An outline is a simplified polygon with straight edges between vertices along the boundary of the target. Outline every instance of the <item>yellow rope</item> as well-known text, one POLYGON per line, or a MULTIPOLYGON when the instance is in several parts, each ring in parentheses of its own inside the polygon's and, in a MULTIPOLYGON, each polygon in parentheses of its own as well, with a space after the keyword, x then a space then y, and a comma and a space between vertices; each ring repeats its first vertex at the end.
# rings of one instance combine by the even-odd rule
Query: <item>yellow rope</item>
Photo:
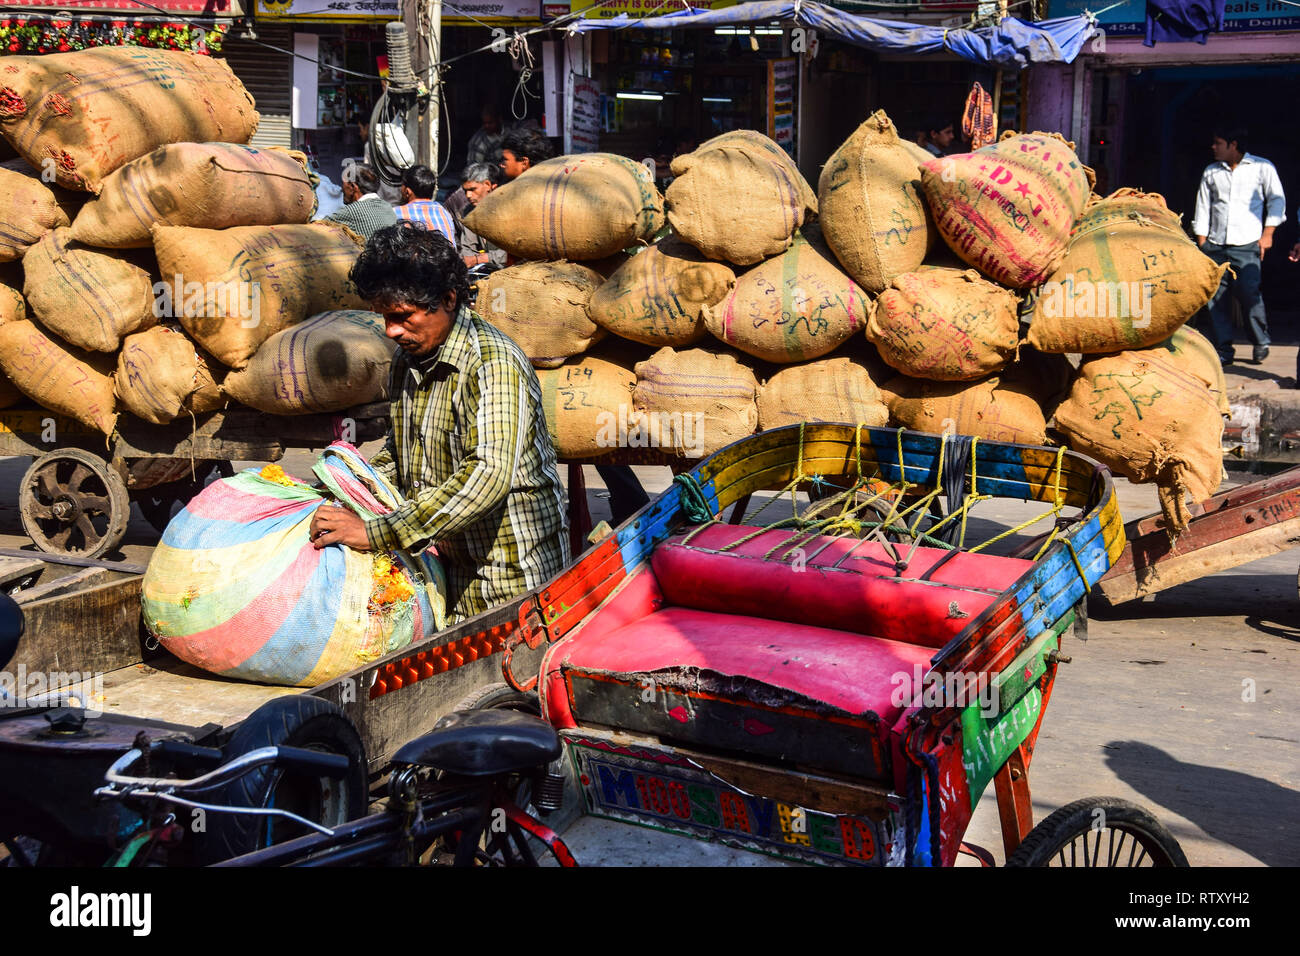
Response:
POLYGON ((969 553, 975 553, 999 541, 1017 533, 1047 517, 1054 517, 1061 511, 1062 507, 1059 490, 1061 469, 1065 450, 1064 445, 1058 449, 1056 464, 1055 484, 1056 492, 1052 510, 1031 518, 1012 528, 1007 530, 991 539, 969 549, 969 553))

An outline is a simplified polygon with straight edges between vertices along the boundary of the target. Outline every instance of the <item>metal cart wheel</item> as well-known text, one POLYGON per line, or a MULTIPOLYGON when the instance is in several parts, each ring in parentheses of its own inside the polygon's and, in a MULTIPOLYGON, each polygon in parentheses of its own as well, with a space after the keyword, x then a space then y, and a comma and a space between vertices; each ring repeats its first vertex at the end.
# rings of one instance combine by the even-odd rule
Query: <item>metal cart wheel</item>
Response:
POLYGON ((19 512, 24 529, 40 550, 48 553, 96 558, 115 548, 124 536, 130 514, 128 493, 120 476, 101 458, 87 451, 73 448, 48 453, 38 458, 25 473, 19 491, 19 512))
POLYGON ((1153 816, 1140 806, 1118 798, 1092 797, 1080 800, 1059 809, 1035 827, 1007 861, 1007 867, 1185 867, 1189 865, 1177 839, 1153 816))

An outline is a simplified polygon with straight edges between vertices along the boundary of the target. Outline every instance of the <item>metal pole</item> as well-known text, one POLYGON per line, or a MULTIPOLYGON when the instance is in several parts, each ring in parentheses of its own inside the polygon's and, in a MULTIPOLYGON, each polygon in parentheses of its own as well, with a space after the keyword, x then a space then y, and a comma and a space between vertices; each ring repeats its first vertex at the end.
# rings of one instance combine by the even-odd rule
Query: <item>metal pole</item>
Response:
POLYGON ((440 79, 437 67, 440 59, 442 0, 403 0, 402 10, 412 49, 412 64, 416 75, 430 93, 428 109, 421 115, 414 145, 417 162, 437 171, 440 118, 440 79))
MULTIPOLYGON (((427 139, 429 158, 426 164, 437 174, 439 165, 439 139, 441 116, 441 78, 439 67, 441 60, 441 26, 442 0, 428 0, 428 52, 430 67, 424 83, 430 92, 429 107, 426 114, 428 128, 427 139)), ((422 137, 422 146, 426 138, 422 137)))

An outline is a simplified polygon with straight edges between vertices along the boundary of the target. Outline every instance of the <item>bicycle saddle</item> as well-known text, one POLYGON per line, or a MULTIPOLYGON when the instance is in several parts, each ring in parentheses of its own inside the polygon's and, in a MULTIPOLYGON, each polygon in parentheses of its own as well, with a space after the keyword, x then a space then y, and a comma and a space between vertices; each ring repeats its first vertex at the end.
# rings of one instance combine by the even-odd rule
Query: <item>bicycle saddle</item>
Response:
POLYGON ((394 756, 394 762, 415 765, 465 776, 489 776, 536 768, 553 760, 560 755, 561 748, 558 736, 551 726, 537 717, 509 710, 486 709, 451 713, 440 719, 432 731, 404 745, 394 756))

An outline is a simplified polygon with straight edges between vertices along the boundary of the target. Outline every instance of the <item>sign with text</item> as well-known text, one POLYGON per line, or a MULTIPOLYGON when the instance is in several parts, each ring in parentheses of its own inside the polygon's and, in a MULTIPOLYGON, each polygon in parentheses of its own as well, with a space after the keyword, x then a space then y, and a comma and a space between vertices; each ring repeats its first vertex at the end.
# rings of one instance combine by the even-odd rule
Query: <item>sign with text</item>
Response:
POLYGON ((598 151, 602 120, 599 82, 593 78, 570 74, 571 94, 567 99, 568 112, 565 131, 565 154, 598 151))
MULTIPOLYGON (((659 16, 686 9, 683 0, 571 0, 567 13, 581 14, 584 19, 608 19, 624 14, 631 18, 645 18, 659 16)), ((689 6, 691 10, 698 13, 736 5, 740 0, 691 0, 689 6)))
MULTIPOLYGON (((257 15, 269 19, 300 19, 383 20, 402 19, 401 0, 257 0, 257 15)), ((541 7, 540 0, 457 0, 443 5, 443 20, 449 22, 472 22, 471 18, 481 20, 538 20, 541 7)))
MULTIPOLYGON (((1300 30, 1300 7, 1286 0, 1228 0, 1225 6, 1224 33, 1232 33, 1258 31, 1300 30)), ((1138 0, 1130 0, 1122 5, 1093 15, 1108 36, 1144 36, 1146 5, 1138 0)), ((1080 15, 1095 5, 1088 0, 1051 0, 1048 15, 1052 18, 1080 15)))
POLYGON ((794 158, 795 154, 795 109, 796 87, 799 71, 798 58, 770 59, 767 64, 768 72, 768 136, 780 145, 794 158))

